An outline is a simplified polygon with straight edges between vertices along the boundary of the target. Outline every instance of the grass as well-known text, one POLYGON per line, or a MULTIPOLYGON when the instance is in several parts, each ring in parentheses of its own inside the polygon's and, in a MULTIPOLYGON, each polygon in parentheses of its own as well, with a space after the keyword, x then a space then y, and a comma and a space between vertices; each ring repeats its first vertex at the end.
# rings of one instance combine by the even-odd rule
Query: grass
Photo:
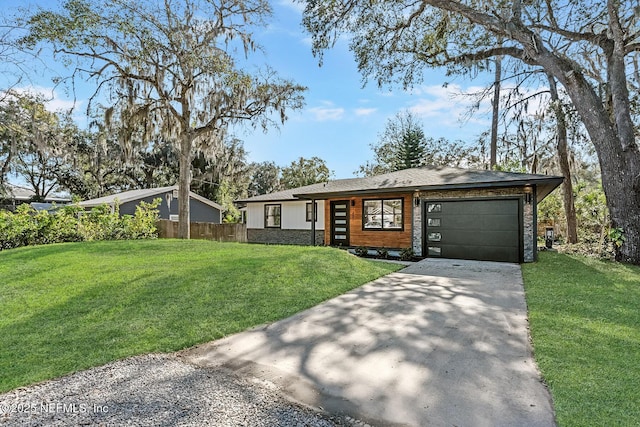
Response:
POLYGON ((589 258, 552 253, 540 253, 540 263, 523 265, 523 271, 535 357, 553 397, 559 426, 639 426, 640 419, 640 267, 600 261, 589 258))
POLYGON ((174 351, 241 331, 253 326, 284 318, 397 269, 397 265, 367 261, 338 250, 324 247, 268 246, 201 241, 151 240, 60 244, 0 251, 0 392, 137 354, 174 351))

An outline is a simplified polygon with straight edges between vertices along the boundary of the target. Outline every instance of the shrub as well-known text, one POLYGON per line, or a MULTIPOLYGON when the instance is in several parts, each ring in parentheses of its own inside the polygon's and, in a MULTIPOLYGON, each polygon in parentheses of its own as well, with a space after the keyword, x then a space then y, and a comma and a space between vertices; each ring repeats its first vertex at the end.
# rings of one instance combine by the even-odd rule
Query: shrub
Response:
POLYGON ((31 206, 23 204, 19 206, 13 214, 5 211, 0 219, 0 248, 5 249, 19 247, 35 243, 35 237, 37 234, 37 223, 34 219, 35 211, 31 206))
POLYGON ((161 199, 157 198, 151 203, 141 202, 133 216, 129 215, 120 216, 117 208, 112 211, 111 207, 104 205, 95 208, 86 213, 78 204, 66 205, 54 211, 37 211, 27 204, 20 205, 14 213, 6 211, 0 211, 0 250, 20 247, 29 245, 96 240, 108 240, 141 239, 157 237, 156 223, 158 216, 158 209, 161 199))
POLYGON ((410 261, 414 259, 415 255, 415 254, 414 250, 410 247, 406 248, 405 248, 400 251, 400 259, 404 261, 410 261))
POLYGON ((605 260, 609 260, 613 261, 615 258, 615 251, 612 242, 606 242, 602 245, 595 244, 591 242, 580 242, 576 244, 568 244, 562 245, 557 248, 558 252, 569 254, 574 254, 605 260))
POLYGON ((356 255, 362 257, 364 257, 368 255, 368 250, 366 247, 362 246, 359 246, 354 249, 356 255))
POLYGON ((389 255, 389 252, 387 248, 383 247, 381 248, 379 248, 376 250, 378 258, 387 259, 389 255))
POLYGON ((161 202, 161 198, 156 198, 153 202, 149 203, 142 201, 140 203, 137 207, 133 217, 127 217, 128 224, 125 228, 127 231, 127 239, 140 239, 157 238, 157 230, 156 226, 158 219, 158 208, 161 202))

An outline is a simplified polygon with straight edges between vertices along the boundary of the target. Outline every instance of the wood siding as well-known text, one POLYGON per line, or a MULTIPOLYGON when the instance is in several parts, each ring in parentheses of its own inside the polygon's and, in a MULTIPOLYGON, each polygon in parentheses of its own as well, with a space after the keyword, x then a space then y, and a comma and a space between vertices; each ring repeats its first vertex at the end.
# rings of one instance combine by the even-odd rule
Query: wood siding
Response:
POLYGON ((412 208, 413 198, 412 193, 392 193, 394 194, 374 195, 329 199, 325 201, 324 207, 325 229, 325 241, 327 245, 331 240, 331 236, 330 211, 331 201, 338 201, 343 200, 348 201, 350 208, 349 222, 350 238, 350 246, 382 247, 391 248, 404 248, 411 247, 412 243, 412 208), (403 229, 390 231, 382 230, 363 230, 363 200, 390 199, 396 199, 403 198, 403 229))

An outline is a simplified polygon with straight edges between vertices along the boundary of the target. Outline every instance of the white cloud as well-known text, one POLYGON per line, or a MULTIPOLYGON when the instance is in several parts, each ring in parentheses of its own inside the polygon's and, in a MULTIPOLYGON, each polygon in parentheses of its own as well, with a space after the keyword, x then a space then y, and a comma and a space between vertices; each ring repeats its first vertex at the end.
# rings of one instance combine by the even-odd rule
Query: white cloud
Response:
MULTIPOLYGON (((437 85, 429 86, 422 86, 412 89, 411 94, 420 97, 408 109, 417 116, 432 123, 436 123, 440 126, 453 127, 459 127, 464 119, 468 117, 468 113, 477 101, 474 97, 465 95, 479 92, 483 89, 480 87, 470 87, 463 89, 458 85, 453 84, 446 87, 437 85)), ((481 117, 486 108, 490 109, 490 98, 480 101, 479 109, 480 113, 476 116, 471 117, 470 122, 479 123, 485 123, 481 117)))
POLYGON ((12 88, 13 91, 22 94, 41 95, 44 101, 44 105, 49 112, 64 113, 72 110, 72 118, 75 123, 81 127, 86 127, 87 119, 83 105, 87 102, 84 100, 75 100, 62 96, 55 88, 33 85, 12 88))
POLYGON ((335 121, 340 120, 344 117, 345 109, 341 107, 336 107, 332 102, 328 101, 324 101, 322 106, 310 108, 307 111, 312 114, 314 121, 335 121))
POLYGON ((377 112, 378 109, 376 108, 356 108, 355 111, 356 116, 361 116, 359 117, 368 116, 376 112, 377 112))
POLYGON ((26 86, 24 87, 16 88, 12 89, 19 93, 27 94, 40 95, 44 98, 44 103, 48 110, 54 112, 68 111, 72 109, 76 110, 84 103, 81 101, 75 101, 63 98, 55 88, 39 86, 26 86))
MULTIPOLYGON (((445 86, 420 86, 411 91, 412 95, 420 97, 408 107, 410 111, 433 126, 448 127, 459 127, 463 124, 468 123, 488 126, 492 110, 491 104, 493 92, 482 86, 471 86, 464 88, 456 84, 445 86), (479 96, 484 93, 484 97, 479 96)), ((520 88, 521 92, 518 99, 528 99, 528 107, 525 114, 533 116, 544 111, 547 101, 545 97, 534 96, 539 89, 526 89, 520 88)), ((503 85, 501 94, 503 107, 506 100, 507 93, 514 88, 503 85)), ((513 103, 517 100, 512 96, 509 102, 513 103)), ((511 110, 508 114, 514 114, 511 110)))

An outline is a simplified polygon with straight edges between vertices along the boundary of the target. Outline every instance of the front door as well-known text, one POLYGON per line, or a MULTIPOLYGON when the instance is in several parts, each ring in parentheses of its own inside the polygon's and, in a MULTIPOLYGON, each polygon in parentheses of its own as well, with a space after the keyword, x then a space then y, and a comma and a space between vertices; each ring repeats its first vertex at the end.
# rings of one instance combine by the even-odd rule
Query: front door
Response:
POLYGON ((343 201, 331 201, 331 246, 349 246, 349 203, 348 199, 343 201))

